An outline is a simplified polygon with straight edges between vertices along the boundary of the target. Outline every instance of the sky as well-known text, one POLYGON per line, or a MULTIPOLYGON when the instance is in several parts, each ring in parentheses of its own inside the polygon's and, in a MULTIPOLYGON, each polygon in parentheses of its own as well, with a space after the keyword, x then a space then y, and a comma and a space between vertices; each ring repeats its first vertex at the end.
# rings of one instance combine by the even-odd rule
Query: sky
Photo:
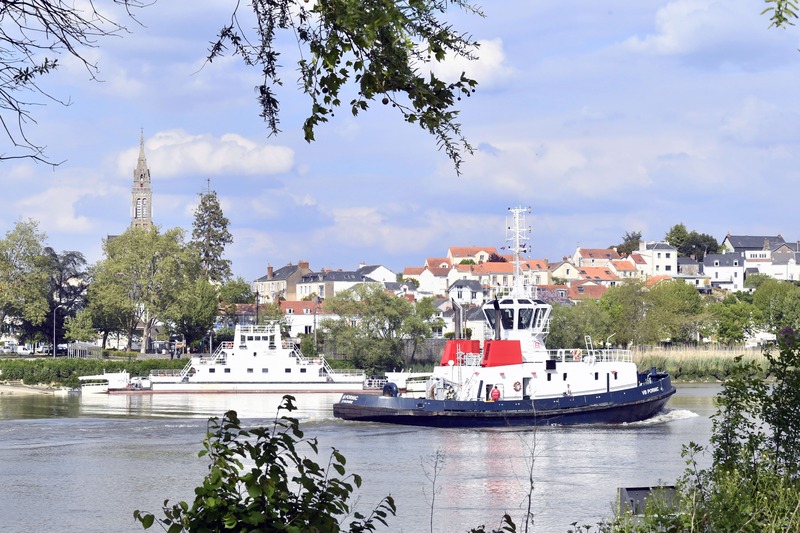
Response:
MULTIPOLYGON (((43 89, 69 106, 42 99, 25 131, 59 165, 55 168, 28 160, 3 161, 1 167, 0 234, 21 220, 35 219, 55 251, 80 250, 91 264, 102 259, 102 239, 123 232, 130 224, 131 187, 142 133, 152 178, 154 221, 163 229, 182 227, 190 234, 199 194, 209 187, 217 193, 234 241, 225 251, 235 275, 251 281, 286 264, 308 261, 311 269, 355 270, 360 263, 383 265, 398 273, 406 266, 423 266, 426 257, 444 257, 449 246, 505 246, 508 207, 530 207, 530 257, 557 261, 581 247, 600 248, 621 243, 626 232, 640 231, 646 241, 660 240, 677 223, 722 241, 726 234, 781 235, 788 241, 800 239, 797 204, 800 199, 800 55, 797 28, 770 29, 764 2, 748 0, 610 0, 566 5, 560 1, 508 0, 485 2, 483 18, 455 11, 446 18, 482 44, 476 62, 448 62, 436 71, 445 76, 463 69, 480 83, 475 94, 458 102, 463 132, 476 151, 464 161, 460 176, 433 137, 378 102, 356 118, 345 108, 317 130, 315 143, 304 142, 301 127, 311 104, 297 89, 292 46, 284 50, 280 135, 270 136, 255 101, 259 75, 234 56, 205 64, 206 49, 229 19, 235 2, 196 0, 188 11, 183 3, 160 1, 139 11, 134 22, 118 10, 110 12, 129 32, 100 40, 84 53, 100 68, 95 81, 78 62, 62 56, 60 69, 40 80, 43 89)), ((2 153, 12 153, 10 143, 1 136, 2 153)))

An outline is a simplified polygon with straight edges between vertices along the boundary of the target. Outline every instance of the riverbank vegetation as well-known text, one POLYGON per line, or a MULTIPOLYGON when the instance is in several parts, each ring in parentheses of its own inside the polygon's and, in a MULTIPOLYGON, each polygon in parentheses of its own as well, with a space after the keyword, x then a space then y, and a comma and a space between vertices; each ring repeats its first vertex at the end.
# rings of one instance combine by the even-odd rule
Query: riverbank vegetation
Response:
POLYGON ((104 359, 50 358, 5 358, 0 360, 0 381, 21 381, 27 385, 47 385, 57 387, 79 387, 79 376, 103 374, 105 372, 114 372, 127 371, 132 376, 146 376, 154 369, 179 369, 185 366, 187 359, 144 359, 126 358, 104 359))
POLYGON ((778 334, 778 349, 765 353, 766 372, 772 380, 769 384, 760 378, 764 369, 755 362, 738 357, 716 400, 717 410, 713 417, 712 433, 708 447, 692 442, 684 445, 682 454, 688 464, 685 473, 677 482, 675 498, 650 501, 641 517, 623 514, 607 524, 578 526, 575 531, 606 533, 643 533, 653 531, 731 531, 746 532, 779 531, 800 531, 800 431, 800 336, 795 330, 787 328, 778 334), (712 460, 710 468, 700 468, 699 456, 709 454, 712 460))

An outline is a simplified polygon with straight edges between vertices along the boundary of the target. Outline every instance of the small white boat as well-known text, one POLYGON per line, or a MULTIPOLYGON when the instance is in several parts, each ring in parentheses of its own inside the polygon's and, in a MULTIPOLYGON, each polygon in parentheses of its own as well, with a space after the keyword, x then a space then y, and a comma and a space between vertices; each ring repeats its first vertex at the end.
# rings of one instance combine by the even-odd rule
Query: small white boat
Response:
POLYGON ((103 374, 95 375, 79 376, 81 383, 80 392, 83 394, 103 394, 108 393, 111 388, 125 388, 129 386, 130 378, 128 372, 115 372, 111 373, 105 372, 103 374))

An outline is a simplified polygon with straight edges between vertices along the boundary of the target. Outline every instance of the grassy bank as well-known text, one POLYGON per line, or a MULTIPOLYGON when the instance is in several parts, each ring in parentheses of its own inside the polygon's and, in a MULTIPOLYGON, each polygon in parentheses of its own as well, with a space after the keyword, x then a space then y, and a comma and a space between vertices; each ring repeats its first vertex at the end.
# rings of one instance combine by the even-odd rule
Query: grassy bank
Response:
POLYGON ((672 377, 673 381, 684 382, 722 381, 729 375, 735 358, 740 355, 746 360, 758 362, 761 368, 766 368, 766 360, 761 350, 745 349, 679 347, 677 348, 643 348, 634 350, 634 361, 641 371, 655 366, 660 370, 666 370, 672 377))

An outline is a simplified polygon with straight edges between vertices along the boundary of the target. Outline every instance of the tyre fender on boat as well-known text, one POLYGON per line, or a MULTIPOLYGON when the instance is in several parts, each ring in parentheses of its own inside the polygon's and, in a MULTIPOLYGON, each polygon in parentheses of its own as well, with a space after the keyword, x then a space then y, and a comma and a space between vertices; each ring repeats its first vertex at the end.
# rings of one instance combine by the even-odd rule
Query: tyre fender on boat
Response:
POLYGON ((517 392, 518 392, 521 390, 522 386, 520 382, 518 381, 516 381, 513 385, 514 390, 517 392))

